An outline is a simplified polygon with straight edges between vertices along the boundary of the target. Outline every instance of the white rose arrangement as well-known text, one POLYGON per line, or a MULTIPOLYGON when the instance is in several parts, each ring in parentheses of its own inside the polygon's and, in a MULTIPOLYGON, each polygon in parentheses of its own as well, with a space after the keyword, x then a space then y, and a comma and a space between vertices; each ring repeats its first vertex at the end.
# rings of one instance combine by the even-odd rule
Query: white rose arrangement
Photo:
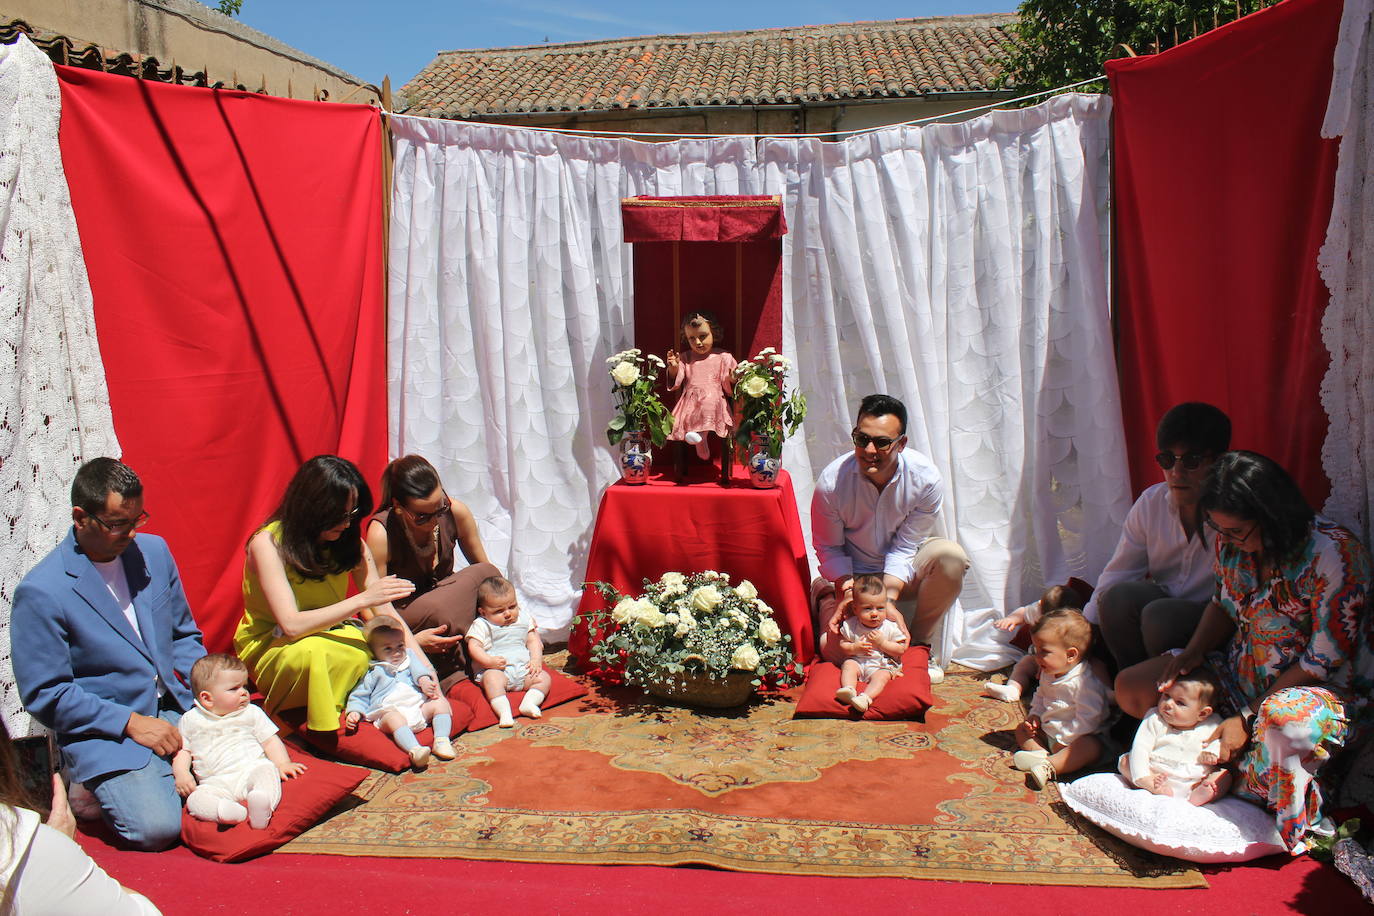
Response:
POLYGON ((591 583, 607 600, 609 608, 587 616, 592 642, 590 661, 600 667, 600 676, 643 687, 696 671, 720 680, 735 672, 749 674, 754 688, 788 686, 801 681, 801 673, 793 658, 790 635, 784 634, 754 584, 744 579, 732 587, 728 575, 713 570, 688 575, 678 572, 666 573, 656 581, 646 580, 644 593, 638 597, 624 595, 607 583, 591 583))
POLYGON ((787 395, 786 380, 792 362, 771 348, 764 348, 751 360, 740 362, 734 370, 734 384, 735 402, 741 417, 736 433, 737 440, 746 446, 752 435, 760 437, 766 442, 769 458, 780 458, 783 442, 797 431, 806 416, 806 398, 798 392, 787 395))
POLYGON ((610 376, 614 385, 615 412, 607 428, 607 435, 611 445, 617 445, 628 432, 639 431, 647 433, 656 446, 663 446, 672 430, 673 418, 654 390, 659 373, 664 367, 663 360, 652 354, 645 354, 637 347, 614 354, 606 360, 610 376))

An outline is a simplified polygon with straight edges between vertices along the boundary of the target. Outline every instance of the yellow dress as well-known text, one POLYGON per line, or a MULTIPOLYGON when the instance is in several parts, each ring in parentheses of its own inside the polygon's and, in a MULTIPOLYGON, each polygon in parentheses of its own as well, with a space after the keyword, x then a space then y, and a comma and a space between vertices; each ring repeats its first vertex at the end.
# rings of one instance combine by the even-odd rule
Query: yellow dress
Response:
MULTIPOLYGON (((349 693, 366 672, 371 658, 360 628, 346 621, 329 629, 292 639, 277 634, 276 623, 256 574, 245 567, 243 586, 245 613, 235 632, 234 646, 264 697, 264 709, 273 716, 280 710, 306 707, 308 729, 333 732, 340 727, 340 715, 349 693)), ((304 578, 288 566, 287 577, 299 610, 310 610, 334 604, 347 597, 350 573, 346 571, 317 580, 304 578)), ((277 539, 281 524, 274 521, 265 528, 277 539)))

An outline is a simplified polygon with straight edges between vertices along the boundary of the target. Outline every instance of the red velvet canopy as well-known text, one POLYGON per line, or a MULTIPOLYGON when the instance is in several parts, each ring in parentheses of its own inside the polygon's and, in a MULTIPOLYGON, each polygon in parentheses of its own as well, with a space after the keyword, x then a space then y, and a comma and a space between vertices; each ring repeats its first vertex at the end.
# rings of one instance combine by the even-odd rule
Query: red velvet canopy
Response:
POLYGON ((713 311, 722 324, 726 338, 716 343, 743 361, 765 347, 781 348, 781 236, 787 232, 780 196, 732 196, 724 197, 635 197, 621 201, 625 241, 634 245, 635 346, 660 355, 670 348, 680 349, 679 329, 682 316, 697 310, 713 311))

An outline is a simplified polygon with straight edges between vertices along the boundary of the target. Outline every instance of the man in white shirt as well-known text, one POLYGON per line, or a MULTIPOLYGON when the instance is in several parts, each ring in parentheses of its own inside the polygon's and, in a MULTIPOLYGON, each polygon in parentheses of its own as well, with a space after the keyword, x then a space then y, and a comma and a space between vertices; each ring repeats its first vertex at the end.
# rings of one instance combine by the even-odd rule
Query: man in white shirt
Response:
MULTIPOLYGON (((960 592, 969 560, 960 545, 943 537, 938 516, 943 498, 941 475, 928 457, 906 447, 906 408, 898 399, 879 393, 863 398, 852 434, 855 449, 831 462, 819 475, 812 502, 812 536, 820 570, 812 589, 822 656, 837 663, 844 658, 838 647, 838 628, 852 599, 851 586, 855 573, 881 573, 891 602, 915 606, 904 610, 902 624, 909 632, 912 644, 927 643, 960 592)), ((944 675, 932 665, 932 682, 937 683, 944 675)))
POLYGON ((131 469, 113 458, 96 458, 80 467, 72 486, 72 528, 65 538, 24 577, 15 592, 10 629, 14 675, 27 712, 55 732, 71 777, 91 790, 115 833, 133 847, 152 851, 174 845, 180 834, 181 810, 169 759, 183 745, 176 723, 193 702, 188 686, 191 665, 205 654, 200 633, 190 614, 177 569, 165 542, 154 535, 134 535, 146 522, 141 481, 131 469))
POLYGON ((1098 625, 1119 670, 1187 644, 1214 589, 1212 545, 1207 541, 1198 507, 1203 481, 1216 458, 1230 448, 1231 424, 1225 413, 1210 404, 1189 401, 1169 409, 1157 427, 1158 462, 1165 480, 1144 490, 1129 511, 1116 549, 1083 612, 1089 621, 1098 625))

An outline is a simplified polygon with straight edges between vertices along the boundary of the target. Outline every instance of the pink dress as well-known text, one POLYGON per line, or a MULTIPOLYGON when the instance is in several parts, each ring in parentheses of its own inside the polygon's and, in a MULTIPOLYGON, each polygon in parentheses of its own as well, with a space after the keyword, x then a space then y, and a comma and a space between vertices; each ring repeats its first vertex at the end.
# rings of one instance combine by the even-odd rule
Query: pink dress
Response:
POLYGON ((677 375, 670 386, 670 391, 682 386, 682 392, 672 411, 675 421, 670 439, 681 441, 688 432, 712 433, 725 438, 733 425, 733 416, 729 398, 732 388, 732 373, 738 363, 731 353, 717 348, 704 356, 689 352, 681 358, 677 375))

